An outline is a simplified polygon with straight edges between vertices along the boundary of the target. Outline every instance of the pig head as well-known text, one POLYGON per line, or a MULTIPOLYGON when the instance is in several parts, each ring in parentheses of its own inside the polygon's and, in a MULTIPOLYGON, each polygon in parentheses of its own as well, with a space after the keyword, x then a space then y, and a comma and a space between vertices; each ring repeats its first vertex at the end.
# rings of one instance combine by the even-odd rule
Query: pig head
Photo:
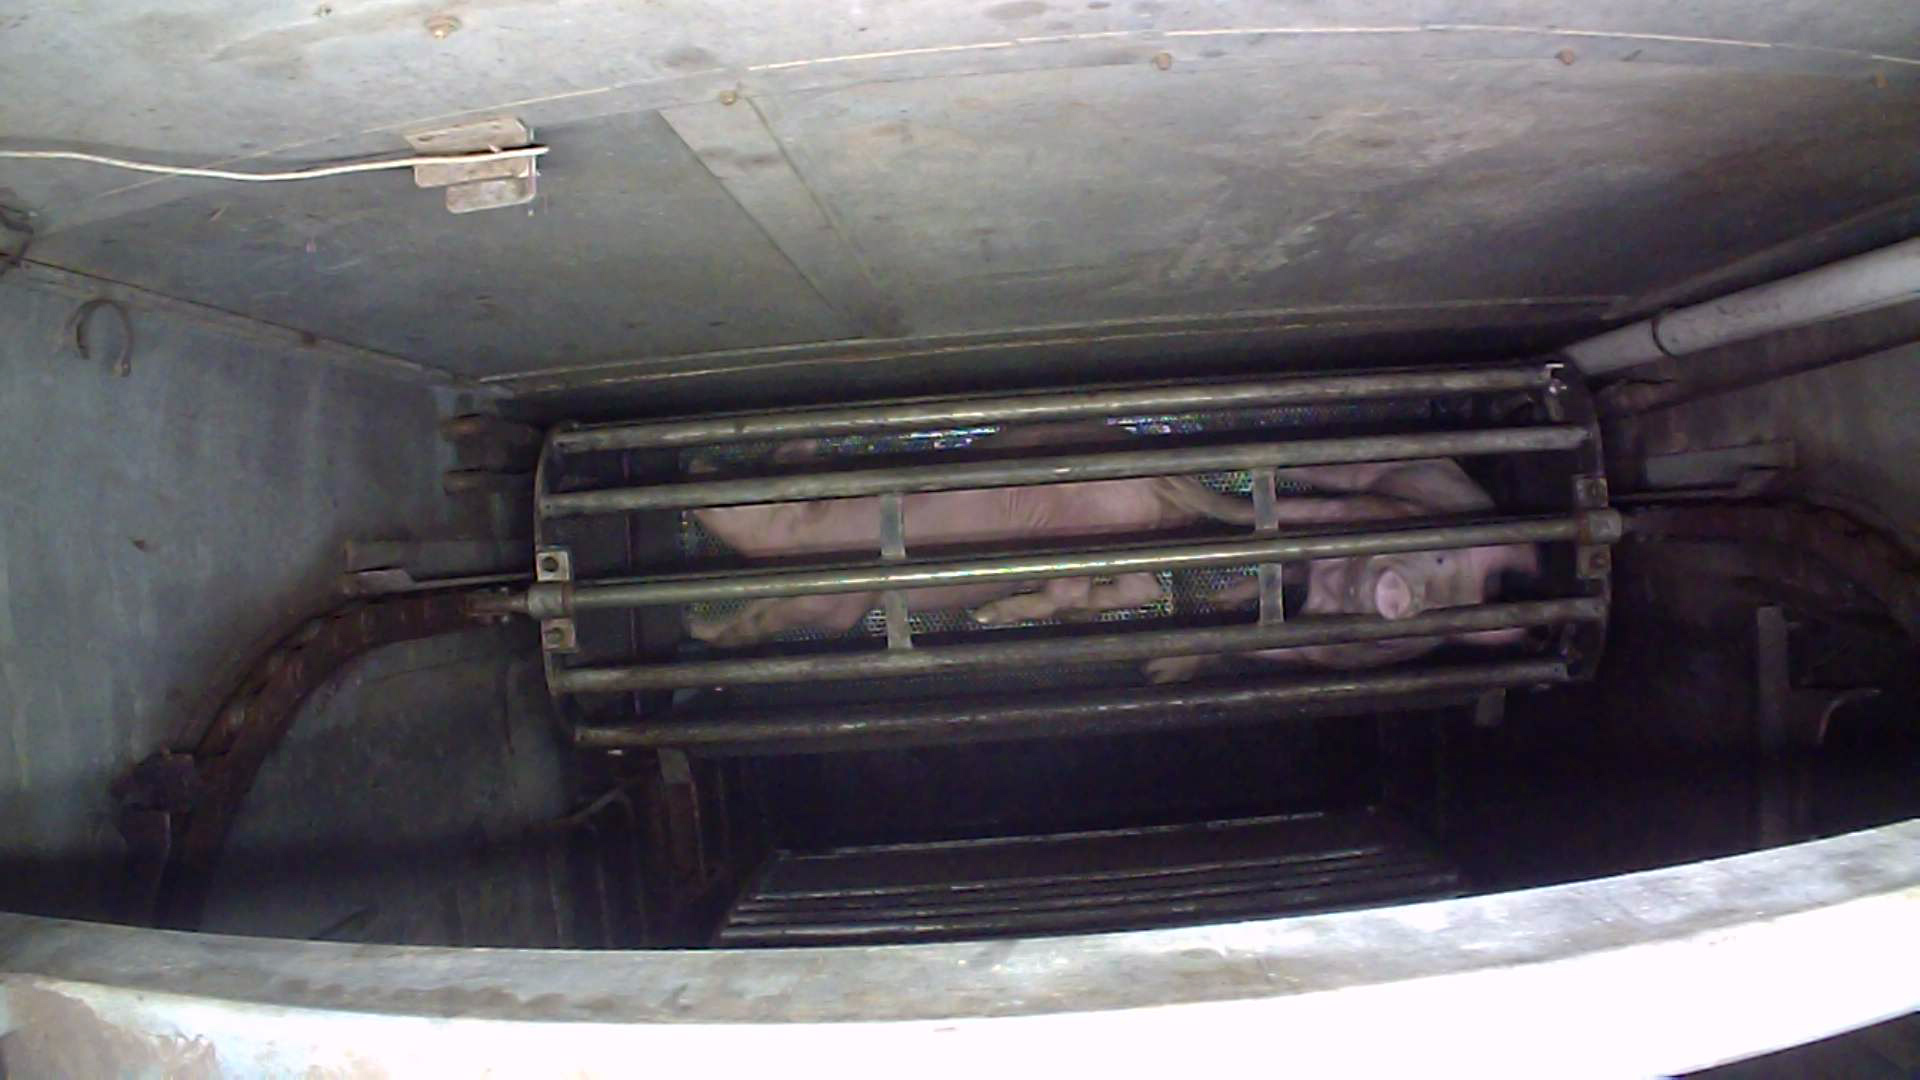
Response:
MULTIPOLYGON (((1500 577, 1509 574, 1530 578, 1540 572, 1535 545, 1515 544, 1434 551, 1311 560, 1304 569, 1308 594, 1298 616, 1376 615, 1393 621, 1444 608, 1477 605, 1497 596, 1500 577)), ((1293 524, 1353 523, 1491 509, 1492 501, 1455 462, 1441 458, 1396 463, 1313 467, 1280 471, 1279 476, 1327 493, 1281 498, 1278 508, 1282 522, 1293 524)), ((1517 628, 1454 635, 1271 650, 1248 654, 1261 659, 1349 669, 1380 666, 1415 658, 1449 640, 1478 645, 1499 645, 1523 640, 1527 631, 1517 628)), ((1156 682, 1189 678, 1216 658, 1174 657, 1148 663, 1147 672, 1156 682)), ((1255 602, 1259 584, 1250 578, 1214 596, 1215 604, 1227 605, 1255 602)))

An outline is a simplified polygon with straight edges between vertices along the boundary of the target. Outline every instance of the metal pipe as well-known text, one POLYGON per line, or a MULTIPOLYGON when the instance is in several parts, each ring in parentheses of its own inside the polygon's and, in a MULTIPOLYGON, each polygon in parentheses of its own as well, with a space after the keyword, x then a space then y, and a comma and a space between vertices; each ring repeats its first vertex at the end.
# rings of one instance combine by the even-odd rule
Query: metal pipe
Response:
POLYGON ((1010 582, 1167 569, 1190 569, 1523 543, 1575 542, 1604 545, 1617 541, 1623 526, 1618 512, 1599 509, 1570 517, 1544 517, 1486 523, 1404 528, 1385 531, 1345 531, 1081 549, 1029 555, 986 556, 938 561, 898 562, 792 570, 768 570, 591 582, 534 584, 531 599, 507 600, 508 609, 541 617, 559 617, 590 610, 932 587, 989 582, 1010 582))
POLYGON ((1265 720, 1276 710, 1310 708, 1317 713, 1369 698, 1566 682, 1567 666, 1558 660, 1529 660, 1428 670, 1342 674, 1310 679, 1274 679, 1221 686, 1173 686, 979 700, 972 702, 781 711, 670 720, 633 727, 583 727, 574 732, 575 745, 587 748, 678 748, 711 755, 816 752, 824 748, 883 745, 976 742, 1180 729, 1220 722, 1223 717, 1252 713, 1265 720))
POLYGON ((1605 619, 1606 601, 1590 597, 1529 603, 1501 604, 1441 609, 1394 621, 1369 616, 1334 616, 1281 623, 1065 637, 975 645, 961 645, 904 650, 735 659, 647 665, 555 669, 548 681, 554 692, 580 693, 907 676, 1035 665, 1138 661, 1159 657, 1238 653, 1304 646, 1355 643, 1605 619))
POLYGON ((1837 318, 1920 298, 1920 237, 1764 285, 1744 290, 1704 303, 1667 312, 1568 346, 1564 351, 1585 375, 1599 375, 1668 357, 1676 357, 1786 329, 1837 318))
POLYGON ((766 440, 956 428, 990 424, 1011 424, 1401 397, 1421 397, 1546 388, 1552 378, 1544 366, 1467 371, 1411 372, 1317 377, 1086 392, 1041 394, 711 417, 651 423, 606 425, 554 432, 550 445, 563 452, 666 448, 766 440))
POLYGON ((1166 448, 939 465, 935 464, 681 483, 647 488, 623 488, 541 495, 538 511, 547 517, 660 509, 681 509, 819 499, 1093 481, 1304 465, 1386 461, 1573 449, 1588 440, 1588 429, 1577 425, 1553 425, 1522 428, 1166 448))

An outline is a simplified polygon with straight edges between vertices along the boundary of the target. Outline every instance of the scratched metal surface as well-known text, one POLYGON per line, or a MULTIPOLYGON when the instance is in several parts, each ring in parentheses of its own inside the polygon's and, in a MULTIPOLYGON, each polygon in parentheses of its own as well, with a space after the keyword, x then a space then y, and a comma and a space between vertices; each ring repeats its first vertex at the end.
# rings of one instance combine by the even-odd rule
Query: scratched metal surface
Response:
POLYGON ((0 766, 0 908, 103 918, 122 852, 107 788, 133 762, 169 745, 191 745, 242 668, 260 650, 333 602, 344 539, 474 534, 488 525, 473 506, 441 495, 438 476, 454 459, 434 429, 446 401, 433 391, 347 367, 294 346, 196 323, 135 303, 128 305, 136 342, 127 376, 117 377, 67 347, 63 326, 90 292, 52 288, 39 278, 8 273, 0 288, 0 496, 0 766))
MULTIPOLYGON (((1483 326, 1555 311, 1578 333, 1606 309, 1911 194, 1920 180, 1910 136, 1920 118, 1920 8, 1903 0, 1742 5, 1493 0, 1060 4, 900 2, 823 8, 810 0, 637 6, 615 0, 498 0, 435 11, 410 5, 189 0, 160 9, 19 0, 0 13, 0 127, 10 145, 65 145, 163 161, 290 165, 403 150, 400 134, 461 116, 515 114, 552 148, 531 207, 454 217, 401 173, 304 184, 227 185, 142 178, 96 167, 0 161, 0 200, 40 213, 39 259, 524 390, 549 373, 575 387, 611 370, 699 379, 731 350, 1136 323, 1246 317, 1291 327, 1312 310, 1354 325, 1395 313, 1483 326), (435 38, 426 23, 453 13, 458 29, 435 38)), ((921 362, 835 368, 915 385, 921 362)), ((787 374, 788 355, 767 352, 742 363, 787 374)))

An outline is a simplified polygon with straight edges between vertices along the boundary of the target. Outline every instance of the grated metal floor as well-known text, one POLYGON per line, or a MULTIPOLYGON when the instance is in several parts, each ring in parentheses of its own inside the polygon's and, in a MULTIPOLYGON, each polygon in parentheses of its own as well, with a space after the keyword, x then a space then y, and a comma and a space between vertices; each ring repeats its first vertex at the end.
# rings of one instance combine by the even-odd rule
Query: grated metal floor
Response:
POLYGON ((1456 895, 1460 874, 1412 831, 1388 815, 1370 810, 1343 814, 1304 814, 1205 822, 1192 825, 947 842, 840 848, 818 853, 776 852, 728 913, 715 941, 724 947, 909 942, 985 936, 1106 931, 1311 912, 1456 895))

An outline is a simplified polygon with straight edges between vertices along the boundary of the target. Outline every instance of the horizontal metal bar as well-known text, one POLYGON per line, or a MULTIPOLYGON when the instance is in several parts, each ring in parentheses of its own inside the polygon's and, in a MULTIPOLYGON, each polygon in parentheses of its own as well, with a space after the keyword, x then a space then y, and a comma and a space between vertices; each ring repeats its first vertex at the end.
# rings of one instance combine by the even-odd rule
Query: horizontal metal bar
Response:
POLYGON ((554 432, 550 445, 565 452, 685 447, 738 442, 955 428, 991 424, 1012 424, 1402 397, 1422 397, 1544 388, 1552 377, 1544 365, 1526 368, 1324 376, 1201 385, 1183 385, 1073 393, 1055 393, 695 418, 688 420, 595 426, 554 432))
POLYGON ((877 495, 1095 481, 1163 475, 1184 475, 1255 468, 1385 461, 1572 449, 1587 441, 1588 429, 1572 424, 1520 428, 1131 450, 1022 459, 888 467, 682 483, 659 486, 541 494, 538 511, 547 518, 642 510, 679 509, 877 495))
POLYGON ((704 754, 788 753, 905 741, 962 742, 1167 730, 1206 725, 1236 712, 1270 715, 1289 706, 1310 705, 1323 710, 1347 702, 1390 696, 1561 683, 1569 678, 1565 664, 1557 660, 1530 660, 1426 670, 1358 673, 1308 678, 1277 678, 1226 685, 1176 685, 1070 694, 1026 695, 934 704, 842 707, 831 710, 788 710, 665 721, 626 727, 580 727, 573 732, 576 745, 589 748, 681 748, 704 754))
POLYGON ((1028 555, 1006 555, 800 569, 666 576, 642 579, 534 585, 532 602, 509 603, 511 610, 550 616, 592 610, 928 587, 1162 570, 1195 569, 1274 562, 1525 543, 1569 542, 1608 544, 1618 540, 1623 526, 1618 512, 1599 509, 1568 517, 1541 517, 1492 522, 1374 530, 1324 530, 1286 535, 1092 548, 1028 555))
POLYGON ((549 683, 556 692, 600 692, 906 676, 1042 664, 1138 661, 1160 657, 1239 653, 1304 646, 1352 643, 1605 619, 1606 602, 1596 597, 1537 602, 1448 608, 1393 621, 1369 616, 1331 616, 1267 625, 1250 625, 1031 639, 988 644, 943 646, 891 653, 863 652, 736 659, 635 666, 586 667, 554 670, 549 683))

